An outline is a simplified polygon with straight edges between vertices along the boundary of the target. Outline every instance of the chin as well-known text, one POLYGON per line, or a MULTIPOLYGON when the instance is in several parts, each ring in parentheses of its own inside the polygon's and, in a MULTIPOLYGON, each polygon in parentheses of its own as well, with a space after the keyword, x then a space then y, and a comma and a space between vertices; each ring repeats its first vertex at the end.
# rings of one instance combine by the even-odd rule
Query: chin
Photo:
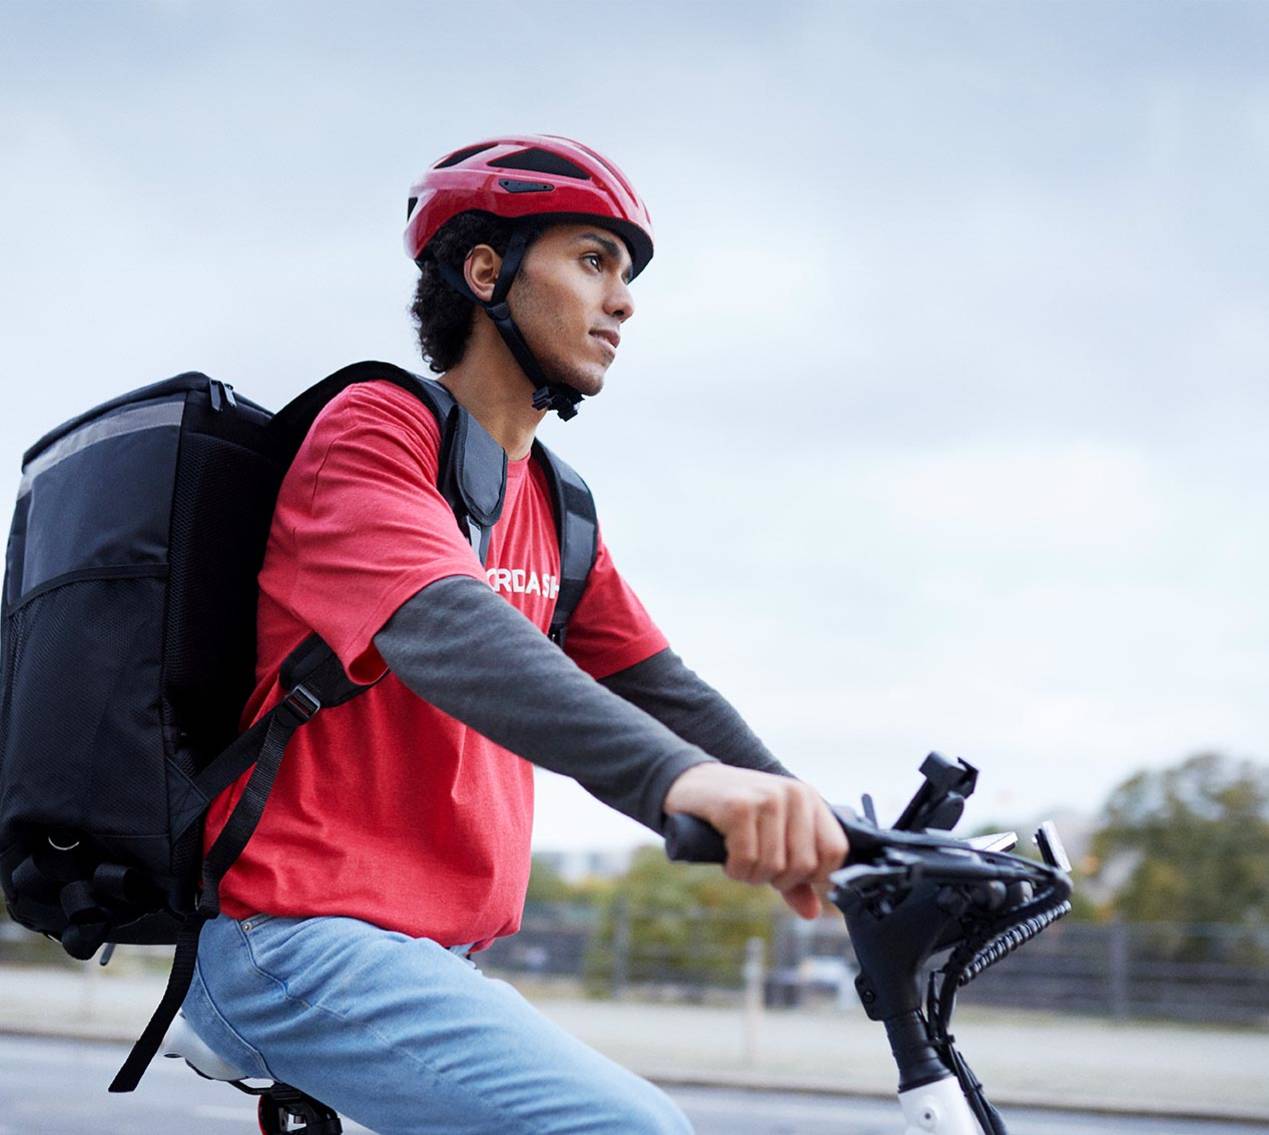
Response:
POLYGON ((565 384, 587 397, 593 397, 601 391, 604 385, 605 377, 605 371, 595 372, 573 372, 565 375, 562 380, 565 384))

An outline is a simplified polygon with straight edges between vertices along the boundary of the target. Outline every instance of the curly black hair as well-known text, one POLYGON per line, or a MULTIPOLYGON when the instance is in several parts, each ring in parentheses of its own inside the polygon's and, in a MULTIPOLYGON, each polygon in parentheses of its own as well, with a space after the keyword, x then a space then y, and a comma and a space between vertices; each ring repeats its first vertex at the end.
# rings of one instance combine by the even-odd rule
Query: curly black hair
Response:
MULTIPOLYGON (((500 255, 504 254, 517 222, 485 212, 472 210, 457 215, 443 225, 429 244, 420 264, 420 275, 409 311, 416 326, 420 349, 432 372, 442 374, 458 363, 463 356, 477 309, 472 302, 455 291, 444 281, 437 266, 437 260, 442 260, 461 272, 468 254, 475 245, 487 244, 500 255)), ((548 225, 542 223, 529 226, 529 246, 548 225)))

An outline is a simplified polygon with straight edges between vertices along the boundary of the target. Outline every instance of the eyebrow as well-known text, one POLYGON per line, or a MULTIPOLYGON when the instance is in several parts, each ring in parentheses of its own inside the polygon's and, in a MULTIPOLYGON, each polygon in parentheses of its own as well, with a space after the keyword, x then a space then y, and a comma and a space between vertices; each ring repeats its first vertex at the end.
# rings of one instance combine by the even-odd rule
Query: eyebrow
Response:
MULTIPOLYGON (((621 263, 621 248, 618 243, 609 237, 592 232, 577 235, 574 239, 574 243, 585 241, 590 241, 600 246, 606 254, 618 263, 621 263)), ((630 267, 624 277, 628 284, 630 278, 629 273, 630 267)))

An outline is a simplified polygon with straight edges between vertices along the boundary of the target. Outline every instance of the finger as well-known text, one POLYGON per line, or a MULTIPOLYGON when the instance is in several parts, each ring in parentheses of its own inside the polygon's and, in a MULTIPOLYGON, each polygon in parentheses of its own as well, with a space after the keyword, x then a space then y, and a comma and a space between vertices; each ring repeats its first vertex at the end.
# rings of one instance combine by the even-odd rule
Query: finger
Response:
POLYGON ((815 823, 818 864, 815 874, 817 878, 827 879, 828 875, 842 867, 849 852, 849 843, 841 825, 821 797, 816 799, 815 823))
POLYGON ((746 881, 757 884, 770 882, 785 871, 786 858, 787 802, 782 788, 764 797, 758 805, 757 816, 758 848, 758 860, 746 881))
POLYGON ((789 907, 803 919, 812 920, 818 918, 822 911, 820 898, 809 884, 801 884, 782 893, 782 898, 789 907))
POLYGON ((785 833, 786 861, 785 870, 771 881, 782 892, 814 879, 819 865, 817 821, 815 813, 816 798, 801 785, 789 794, 785 833))
POLYGON ((759 838, 756 812, 750 807, 736 809, 734 816, 729 816, 726 826, 726 846, 728 855, 724 868, 725 875, 734 880, 747 882, 757 862, 759 854, 759 838))

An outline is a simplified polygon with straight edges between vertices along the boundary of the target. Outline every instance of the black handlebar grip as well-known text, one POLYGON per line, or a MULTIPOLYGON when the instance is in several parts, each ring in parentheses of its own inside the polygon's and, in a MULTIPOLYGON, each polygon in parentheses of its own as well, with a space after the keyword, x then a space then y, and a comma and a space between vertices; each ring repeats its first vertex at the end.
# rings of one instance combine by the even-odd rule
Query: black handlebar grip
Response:
POLYGON ((725 843, 721 834, 708 823, 694 816, 682 813, 668 815, 664 830, 666 852, 669 860, 702 863, 725 863, 727 856, 725 843))

